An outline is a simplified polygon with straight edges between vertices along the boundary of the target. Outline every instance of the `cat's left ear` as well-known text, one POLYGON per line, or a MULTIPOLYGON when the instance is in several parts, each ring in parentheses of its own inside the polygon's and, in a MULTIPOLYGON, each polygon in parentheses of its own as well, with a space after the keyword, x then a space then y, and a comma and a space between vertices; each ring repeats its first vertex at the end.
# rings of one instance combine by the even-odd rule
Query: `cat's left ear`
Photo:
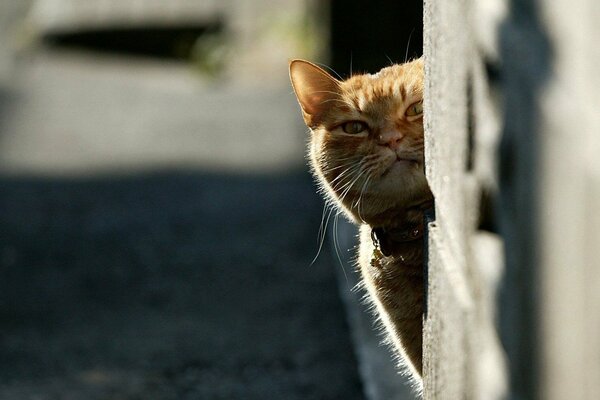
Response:
POLYGON ((303 111, 304 120, 309 127, 313 127, 319 123, 327 112, 335 105, 336 100, 340 98, 340 82, 334 78, 321 68, 307 61, 301 60, 291 60, 289 66, 291 82, 295 93, 303 111))

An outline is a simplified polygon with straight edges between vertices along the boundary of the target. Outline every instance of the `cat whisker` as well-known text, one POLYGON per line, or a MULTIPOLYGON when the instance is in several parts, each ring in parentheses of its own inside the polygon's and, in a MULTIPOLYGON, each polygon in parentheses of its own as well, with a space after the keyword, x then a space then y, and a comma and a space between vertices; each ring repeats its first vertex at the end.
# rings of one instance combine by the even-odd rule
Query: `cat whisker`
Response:
POLYGON ((337 258, 345 278, 347 284, 349 287, 349 283, 348 279, 340 253, 339 239, 338 230, 338 223, 340 212, 338 211, 335 216, 334 218, 333 231, 333 235, 334 247, 337 258))
MULTIPOLYGON (((364 156, 362 160, 362 162, 366 164, 367 163, 371 162, 380 158, 380 155, 376 154, 369 154, 365 156, 364 156)), ((373 146, 374 148, 374 145, 373 146)))
POLYGON ((312 91, 311 94, 315 94, 324 93, 330 94, 339 95, 339 93, 334 91, 323 90, 321 91, 312 91))
POLYGON ((358 181, 367 171, 363 170, 359 172, 359 173, 349 184, 345 185, 342 193, 340 196, 340 201, 343 202, 345 198, 348 194, 352 188, 358 181))
POLYGON ((354 155, 352 156, 340 158, 335 158, 324 160, 321 162, 327 166, 330 164, 335 164, 336 167, 340 162, 345 161, 351 160, 354 163, 358 162, 360 157, 354 155))
POLYGON ((342 182, 341 186, 333 188, 336 192, 338 191, 342 192, 341 198, 343 199, 344 196, 353 186, 362 175, 364 171, 362 172, 361 173, 361 168, 356 169, 358 170, 352 172, 358 172, 358 175, 354 177, 350 176, 349 177, 348 181, 346 182, 340 181, 342 182))
MULTIPOLYGON (((337 177, 330 181, 330 184, 334 184, 337 180, 343 181, 343 179, 350 176, 355 173, 360 171, 363 167, 363 163, 361 162, 351 162, 347 164, 351 165, 346 169, 341 172, 337 177)), ((340 187, 336 187, 337 190, 340 187)))
POLYGON ((341 191, 340 200, 343 201, 344 198, 351 189, 358 181, 361 178, 367 173, 369 176, 373 163, 378 161, 379 156, 375 155, 369 155, 362 158, 361 162, 354 168, 350 168, 338 176, 334 181, 341 177, 341 175, 349 171, 352 171, 352 174, 358 171, 358 175, 354 179, 344 183, 343 179, 341 180, 342 184, 333 186, 334 191, 341 191))
POLYGON ((322 168, 322 172, 325 173, 329 173, 342 168, 347 168, 356 164, 356 162, 355 160, 346 163, 326 168, 322 168))
POLYGON ((315 263, 319 256, 322 250, 325 238, 328 225, 332 214, 334 210, 333 204, 325 203, 324 207, 321 224, 319 231, 318 242, 318 247, 317 252, 310 264, 311 266, 315 263), (326 213, 327 217, 325 218, 326 213))
MULTIPOLYGON (((324 203, 321 221, 318 233, 317 242, 319 244, 324 236, 324 234, 323 230, 324 228, 325 218, 326 212, 327 214, 328 204, 326 203, 324 203)), ((313 262, 314 264, 314 259, 313 262)))
POLYGON ((363 196, 370 180, 372 176, 369 174, 362 187, 360 194, 356 203, 356 206, 359 217, 363 223, 366 223, 362 215, 361 209, 363 196))
POLYGON ((315 94, 331 94, 335 96, 337 96, 336 97, 324 100, 319 103, 320 104, 325 104, 329 102, 338 102, 343 104, 349 107, 353 107, 354 105, 349 101, 343 98, 339 98, 340 94, 339 92, 323 90, 321 91, 314 91, 310 93, 315 94))
POLYGON ((414 27, 409 35, 409 37, 407 43, 404 60, 404 63, 406 63, 408 58, 408 54, 410 46, 410 44, 413 32, 414 32, 414 27))
POLYGON ((390 62, 390 66, 395 64, 393 60, 392 60, 386 53, 385 56, 388 60, 390 62))
POLYGON ((350 176, 354 173, 359 171, 361 167, 362 166, 358 165, 347 169, 343 171, 335 178, 330 182, 330 185, 336 189, 340 189, 339 188, 334 186, 334 183, 339 180, 341 181, 339 182, 343 182, 344 178, 350 176))
POLYGON ((322 105, 331 102, 337 102, 349 107, 353 107, 353 104, 352 104, 345 100, 341 99, 326 99, 319 103, 322 105))
POLYGON ((356 163, 361 161, 361 157, 359 156, 354 155, 347 157, 330 159, 326 160, 322 160, 322 164, 326 167, 330 164, 336 164, 334 168, 337 168, 344 165, 356 164, 356 163), (338 165, 337 164, 343 161, 347 161, 351 159, 351 163, 349 163, 338 165))
POLYGON ((320 67, 329 71, 333 73, 339 80, 343 80, 343 79, 340 74, 336 72, 333 68, 325 64, 321 63, 317 63, 315 62, 316 65, 320 66, 320 67))

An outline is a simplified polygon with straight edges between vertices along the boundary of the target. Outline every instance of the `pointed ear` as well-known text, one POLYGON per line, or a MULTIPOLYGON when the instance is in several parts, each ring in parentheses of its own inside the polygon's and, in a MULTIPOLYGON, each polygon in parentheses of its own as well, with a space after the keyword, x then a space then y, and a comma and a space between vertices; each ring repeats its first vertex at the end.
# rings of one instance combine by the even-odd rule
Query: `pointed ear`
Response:
POLYGON ((307 125, 311 127, 317 124, 328 110, 335 105, 335 100, 340 98, 340 82, 334 78, 321 68, 307 61, 301 60, 291 60, 289 66, 291 82, 295 93, 303 111, 304 119, 307 125))

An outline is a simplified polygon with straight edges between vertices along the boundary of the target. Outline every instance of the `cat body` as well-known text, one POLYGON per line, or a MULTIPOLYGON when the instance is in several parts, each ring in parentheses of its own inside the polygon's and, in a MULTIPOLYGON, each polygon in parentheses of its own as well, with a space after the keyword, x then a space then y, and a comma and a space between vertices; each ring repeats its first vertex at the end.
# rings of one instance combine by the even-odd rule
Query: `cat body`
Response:
POLYGON ((424 174, 424 142, 422 109, 423 91, 423 60, 419 59, 408 63, 386 67, 376 74, 357 75, 343 81, 334 78, 321 68, 307 61, 297 60, 290 61, 290 76, 305 122, 310 129, 309 157, 312 170, 327 200, 343 211, 351 221, 360 226, 360 241, 358 264, 364 286, 394 349, 418 380, 422 373, 422 323, 424 302, 423 261, 423 212, 432 206, 433 199, 424 174))

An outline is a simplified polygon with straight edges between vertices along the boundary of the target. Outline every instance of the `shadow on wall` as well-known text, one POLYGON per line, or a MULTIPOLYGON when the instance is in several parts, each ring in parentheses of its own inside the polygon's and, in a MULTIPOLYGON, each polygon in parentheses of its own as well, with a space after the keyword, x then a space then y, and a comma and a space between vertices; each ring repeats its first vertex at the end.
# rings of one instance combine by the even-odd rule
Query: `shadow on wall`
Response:
POLYGON ((539 226, 537 210, 539 206, 539 177, 535 176, 539 163, 540 140, 537 136, 539 120, 539 95, 548 80, 553 57, 553 50, 547 34, 539 20, 537 8, 534 3, 512 0, 508 18, 501 28, 500 47, 503 64, 500 72, 503 94, 503 129, 500 147, 500 224, 505 246, 506 267, 499 294, 500 329, 501 338, 509 360, 511 394, 524 398, 537 398, 540 343, 538 320, 537 314, 539 310, 537 289, 540 282, 536 268, 538 257, 535 239, 541 235, 535 230, 539 226))

